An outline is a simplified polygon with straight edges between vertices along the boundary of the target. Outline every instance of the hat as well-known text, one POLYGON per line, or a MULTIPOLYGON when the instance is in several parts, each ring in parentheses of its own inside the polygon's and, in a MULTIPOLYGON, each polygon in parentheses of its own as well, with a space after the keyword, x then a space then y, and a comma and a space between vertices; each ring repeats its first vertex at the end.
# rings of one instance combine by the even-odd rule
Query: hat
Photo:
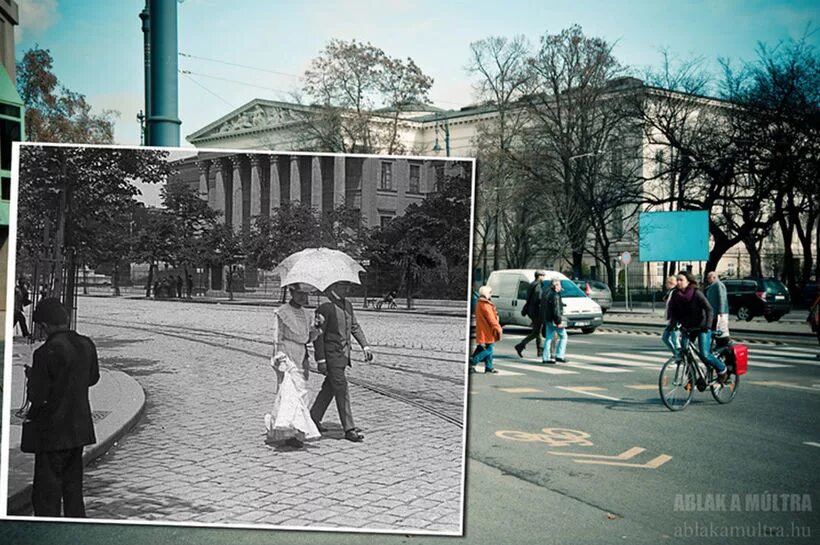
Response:
POLYGON ((63 325, 68 324, 69 320, 68 315, 64 307, 56 297, 48 297, 41 300, 36 307, 33 316, 34 323, 43 323, 51 325, 63 325))
POLYGON ((479 295, 480 296, 485 298, 488 299, 490 298, 492 294, 492 290, 490 286, 486 285, 485 286, 481 286, 478 291, 479 295))
POLYGON ((536 270, 534 274, 536 278, 539 277, 544 277, 546 276, 546 272, 543 270, 536 270))

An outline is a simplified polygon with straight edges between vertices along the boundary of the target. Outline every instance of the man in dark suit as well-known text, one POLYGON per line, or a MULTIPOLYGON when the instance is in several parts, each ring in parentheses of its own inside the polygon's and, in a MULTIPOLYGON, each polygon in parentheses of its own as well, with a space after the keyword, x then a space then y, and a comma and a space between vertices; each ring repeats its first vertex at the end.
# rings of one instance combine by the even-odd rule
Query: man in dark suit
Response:
POLYGON ((320 305, 316 312, 322 316, 323 332, 314 343, 315 355, 319 372, 326 375, 320 391, 311 409, 311 417, 321 430, 320 423, 330 403, 331 399, 335 398, 338 411, 345 434, 345 438, 354 442, 361 442, 364 438, 360 429, 355 427, 351 409, 348 385, 345 374, 346 368, 351 365, 351 335, 357 341, 364 351, 366 361, 373 361, 373 355, 362 330, 355 317, 352 304, 345 298, 349 287, 344 284, 338 283, 330 286, 325 292, 328 301, 320 305))
POLYGON ((35 453, 32 501, 35 516, 59 517, 62 513, 67 517, 85 517, 83 493, 83 447, 96 442, 88 394, 89 387, 97 383, 100 377, 96 347, 90 339, 68 330, 68 314, 57 298, 45 298, 37 305, 33 317, 34 322, 40 324, 47 335, 47 341, 34 352, 32 367, 26 368, 28 399, 31 405, 22 431, 21 451, 35 453))
POLYGON ((546 275, 545 271, 541 270, 537 270, 534 274, 534 280, 530 285, 527 292, 527 299, 522 314, 529 317, 532 323, 532 328, 530 333, 526 336, 514 347, 519 357, 523 357, 523 351, 526 346, 531 340, 535 339, 537 352, 537 357, 541 358, 544 338, 543 335, 543 323, 541 319, 541 311, 540 307, 542 292, 542 283, 546 275))

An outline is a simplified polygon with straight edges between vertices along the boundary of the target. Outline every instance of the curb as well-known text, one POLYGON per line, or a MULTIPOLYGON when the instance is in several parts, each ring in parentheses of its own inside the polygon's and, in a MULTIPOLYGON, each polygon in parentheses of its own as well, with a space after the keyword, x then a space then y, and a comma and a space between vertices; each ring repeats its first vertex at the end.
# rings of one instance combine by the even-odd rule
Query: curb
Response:
MULTIPOLYGON (((125 422, 101 440, 85 448, 83 452, 83 465, 87 466, 95 460, 103 456, 114 444, 134 427, 141 418, 145 409, 145 392, 136 380, 121 371, 108 371, 121 375, 127 379, 117 381, 122 385, 128 385, 128 394, 136 396, 138 408, 133 414, 126 418, 125 422)), ((30 482, 23 487, 13 492, 9 492, 7 503, 7 514, 12 515, 24 516, 32 514, 31 496, 32 492, 32 483, 30 482)))

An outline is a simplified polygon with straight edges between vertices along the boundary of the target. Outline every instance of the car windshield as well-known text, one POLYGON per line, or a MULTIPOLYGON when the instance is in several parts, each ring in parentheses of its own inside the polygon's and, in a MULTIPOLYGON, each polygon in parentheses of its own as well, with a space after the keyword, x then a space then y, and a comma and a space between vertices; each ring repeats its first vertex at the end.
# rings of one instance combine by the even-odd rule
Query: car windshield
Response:
POLYGON ((771 293, 787 293, 787 290, 784 284, 779 281, 775 280, 764 280, 764 284, 766 292, 771 293))
POLYGON ((573 281, 567 280, 561 280, 561 284, 562 288, 561 295, 563 297, 586 297, 586 295, 573 281))

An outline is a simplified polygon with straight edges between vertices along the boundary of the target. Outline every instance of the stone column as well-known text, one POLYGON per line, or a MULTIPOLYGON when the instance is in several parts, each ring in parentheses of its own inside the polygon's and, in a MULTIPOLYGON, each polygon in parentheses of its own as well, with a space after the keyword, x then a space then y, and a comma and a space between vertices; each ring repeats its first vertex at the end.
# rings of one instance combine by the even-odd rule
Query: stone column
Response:
POLYGON ((374 226, 379 225, 379 221, 377 209, 377 188, 380 182, 380 169, 381 161, 377 158, 368 157, 363 161, 362 170, 361 203, 361 209, 362 217, 367 219, 367 226, 374 226))
POLYGON ((270 202, 269 207, 270 216, 273 217, 275 213, 281 206, 281 191, 279 173, 279 155, 272 155, 269 157, 270 175, 270 202))
POLYGON ((226 219, 225 213, 226 211, 226 203, 225 180, 226 175, 224 163, 221 159, 212 159, 211 164, 215 172, 214 187, 214 191, 209 193, 209 206, 214 210, 220 213, 218 220, 221 223, 225 223, 226 219))
POLYGON ((261 205, 262 203, 262 188, 261 163, 262 157, 257 154, 249 154, 251 168, 250 175, 250 214, 251 220, 262 215, 261 205))
POLYGON ((334 209, 345 203, 346 195, 346 181, 345 158, 341 156, 336 156, 334 160, 333 187, 333 199, 334 209))
POLYGON ((206 160, 207 161, 201 161, 197 163, 199 170, 200 175, 199 182, 199 195, 200 199, 205 200, 210 202, 209 197, 209 190, 208 183, 210 162, 206 160))
POLYGON ((233 168, 232 189, 232 211, 231 224, 235 232, 241 232, 243 224, 243 185, 241 177, 241 171, 242 155, 234 155, 230 157, 233 168))
POLYGON ((322 204, 323 188, 321 166, 319 157, 316 156, 312 158, 311 167, 311 207, 322 213, 322 204))
POLYGON ((296 204, 301 202, 301 182, 299 170, 299 156, 290 156, 290 204, 296 204))

